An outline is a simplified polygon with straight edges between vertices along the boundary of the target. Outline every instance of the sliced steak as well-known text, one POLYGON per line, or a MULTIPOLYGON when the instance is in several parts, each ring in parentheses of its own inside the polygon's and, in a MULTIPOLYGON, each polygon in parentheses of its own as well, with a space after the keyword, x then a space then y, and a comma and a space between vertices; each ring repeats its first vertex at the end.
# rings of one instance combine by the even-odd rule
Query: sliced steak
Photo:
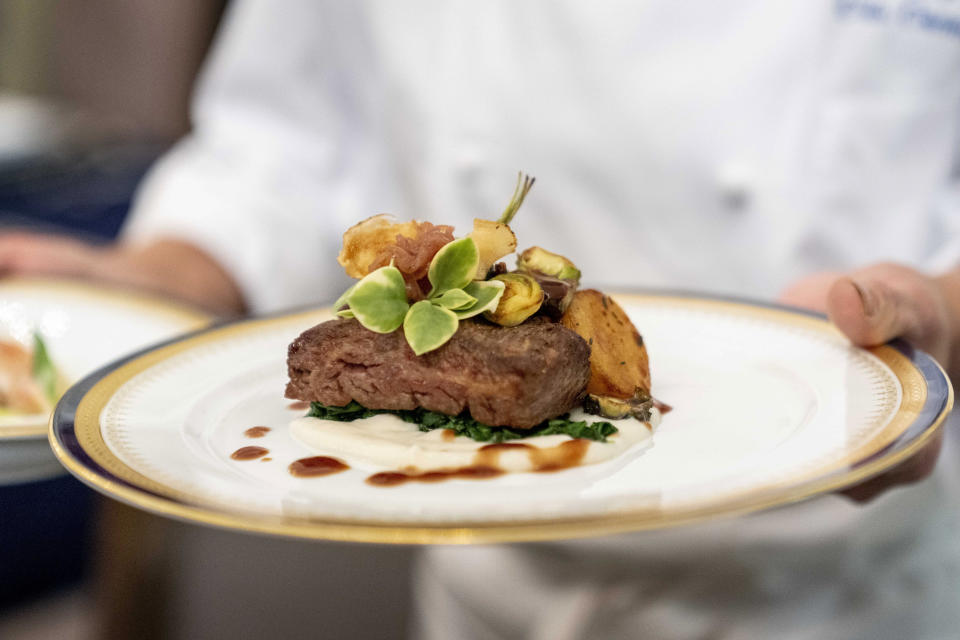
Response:
POLYGON ((558 324, 537 322, 506 328, 471 320, 462 322, 456 334, 441 348, 417 357, 406 343, 401 330, 382 335, 365 329, 354 319, 341 319, 324 322, 304 332, 288 348, 289 383, 286 389, 287 398, 341 407, 353 400, 370 409, 412 410, 418 407, 451 415, 468 410, 474 419, 489 425, 529 428, 571 410, 580 398, 590 376, 590 346, 574 332, 558 324))

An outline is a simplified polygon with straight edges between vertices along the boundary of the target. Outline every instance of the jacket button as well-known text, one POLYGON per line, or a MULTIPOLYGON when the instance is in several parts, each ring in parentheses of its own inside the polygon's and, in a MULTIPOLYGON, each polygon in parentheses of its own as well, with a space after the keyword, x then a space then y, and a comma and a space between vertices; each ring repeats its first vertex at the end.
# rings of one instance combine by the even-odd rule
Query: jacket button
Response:
POLYGON ((751 205, 755 175, 753 169, 747 164, 736 162, 732 162, 721 165, 717 173, 716 183, 718 194, 724 209, 734 213, 745 212, 751 205))

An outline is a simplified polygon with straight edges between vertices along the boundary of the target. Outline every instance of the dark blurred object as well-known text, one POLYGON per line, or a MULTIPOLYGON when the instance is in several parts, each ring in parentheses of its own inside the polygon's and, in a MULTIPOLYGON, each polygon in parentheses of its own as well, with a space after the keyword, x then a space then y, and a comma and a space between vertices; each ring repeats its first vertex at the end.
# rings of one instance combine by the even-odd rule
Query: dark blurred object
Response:
POLYGON ((0 613, 55 588, 64 588, 78 583, 85 576, 90 539, 92 492, 78 481, 66 477, 20 485, 0 487, 0 512, 2 519, 0 526, 0 613))
MULTIPOLYGON (((106 241, 115 237, 127 213, 135 186, 161 150, 154 145, 132 144, 106 147, 95 150, 49 153, 0 161, 0 234, 6 226, 70 234, 92 240, 106 241)), ((50 480, 0 487, 0 613, 41 595, 80 584, 89 574, 94 504, 92 492, 74 478, 65 476, 50 480)))
MULTIPOLYGON (((8 227, 69 234, 93 241, 108 241, 116 236, 128 211, 134 190, 155 157, 189 129, 189 95, 225 4, 224 0, 94 0, 68 4, 53 0, 0 0, 0 234, 8 227)), ((57 589, 75 586, 91 572, 91 537, 94 520, 94 494, 71 477, 0 487, 0 613, 57 589)), ((151 584, 153 576, 141 583, 122 580, 122 569, 108 562, 96 572, 111 575, 122 588, 113 591, 119 609, 108 614, 108 630, 130 628, 127 612, 142 616, 145 609, 118 604, 130 600, 158 605, 156 595, 126 588, 151 584)), ((136 545, 142 531, 118 526, 117 536, 101 542, 101 563, 113 553, 131 555, 143 550, 136 545)), ((154 618, 139 618, 140 628, 160 629, 154 618)), ((107 515, 107 523, 118 524, 107 515)))
POLYGON ((189 97, 197 72, 203 60, 225 4, 224 0, 168 0, 159 3, 148 0, 90 0, 80 3, 64 3, 53 0, 0 0, 0 92, 36 96, 83 114, 99 136, 105 129, 125 139, 135 138, 170 142, 187 131, 189 97))
POLYGON ((169 544, 169 539, 177 527, 168 521, 105 497, 98 496, 95 553, 96 558, 92 572, 97 637, 103 639, 136 638, 140 640, 160 640, 169 637, 169 614, 172 585, 171 568, 178 546, 169 544))
POLYGON ((225 4, 223 0, 87 0, 83 2, 57 3, 51 59, 56 96, 80 109, 101 115, 125 131, 156 140, 174 140, 189 129, 188 105, 196 74, 203 60, 225 4))
POLYGON ((148 144, 124 144, 84 151, 61 152, 0 161, 0 227, 21 227, 39 231, 79 235, 92 240, 109 240, 116 236, 129 208, 132 193, 149 167, 162 150, 161 146, 148 144))
POLYGON ((409 583, 413 548, 281 539, 205 527, 156 516, 103 498, 97 530, 98 559, 94 579, 98 638, 152 640, 231 640, 237 638, 405 638, 412 609, 409 583))

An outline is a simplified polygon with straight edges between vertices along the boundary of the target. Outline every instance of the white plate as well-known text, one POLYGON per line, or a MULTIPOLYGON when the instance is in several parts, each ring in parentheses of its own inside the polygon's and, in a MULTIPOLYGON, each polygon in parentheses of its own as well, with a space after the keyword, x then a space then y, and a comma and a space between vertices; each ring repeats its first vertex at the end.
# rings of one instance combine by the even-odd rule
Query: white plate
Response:
MULTIPOLYGON (((16 340, 32 348, 32 334, 36 331, 42 335, 54 364, 69 383, 75 382, 104 364, 139 349, 208 324, 209 317, 199 312, 145 295, 62 280, 16 278, 0 280, 0 338, 16 340)), ((50 415, 46 414, 0 415, 0 440, 31 438, 40 440, 45 436, 50 415)))
POLYGON ((666 526, 779 505, 862 481, 913 453, 936 430, 952 404, 952 389, 942 371, 929 357, 899 343, 867 351, 853 347, 821 317, 732 301, 665 295, 615 295, 644 336, 649 351, 655 395, 675 408, 665 416, 649 450, 640 447, 608 462, 551 473, 520 473, 483 480, 458 480, 384 488, 364 482, 377 469, 354 463, 343 473, 317 478, 293 478, 287 466, 296 459, 317 454, 290 437, 288 421, 304 413, 284 399, 286 347, 301 331, 331 316, 324 310, 234 323, 154 350, 97 373, 67 393, 54 415, 50 439, 60 460, 72 473, 105 493, 145 509, 203 523, 292 536, 387 542, 471 542, 560 538, 666 526), (229 455, 246 444, 268 448, 270 460, 235 461, 229 455), (243 431, 258 424, 272 428, 264 438, 250 439, 243 431))

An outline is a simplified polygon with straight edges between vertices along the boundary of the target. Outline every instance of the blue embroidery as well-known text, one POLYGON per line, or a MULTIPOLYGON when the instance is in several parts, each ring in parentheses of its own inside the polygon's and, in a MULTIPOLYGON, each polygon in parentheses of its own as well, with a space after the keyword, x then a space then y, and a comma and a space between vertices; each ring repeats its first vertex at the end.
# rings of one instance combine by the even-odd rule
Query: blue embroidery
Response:
POLYGON ((953 14, 942 11, 937 11, 927 3, 908 1, 903 4, 898 13, 898 21, 906 27, 918 28, 927 31, 940 33, 960 39, 960 17, 954 8, 953 14))
POLYGON ((841 20, 848 19, 856 19, 877 22, 883 22, 887 20, 888 16, 888 12, 887 7, 880 3, 863 0, 835 0, 834 9, 836 17, 841 20))
POLYGON ((880 24, 893 22, 897 27, 905 29, 917 29, 931 33, 960 39, 960 9, 956 0, 906 0, 900 3, 895 12, 891 10, 890 3, 879 0, 834 0, 834 14, 838 21, 851 21, 880 24))

